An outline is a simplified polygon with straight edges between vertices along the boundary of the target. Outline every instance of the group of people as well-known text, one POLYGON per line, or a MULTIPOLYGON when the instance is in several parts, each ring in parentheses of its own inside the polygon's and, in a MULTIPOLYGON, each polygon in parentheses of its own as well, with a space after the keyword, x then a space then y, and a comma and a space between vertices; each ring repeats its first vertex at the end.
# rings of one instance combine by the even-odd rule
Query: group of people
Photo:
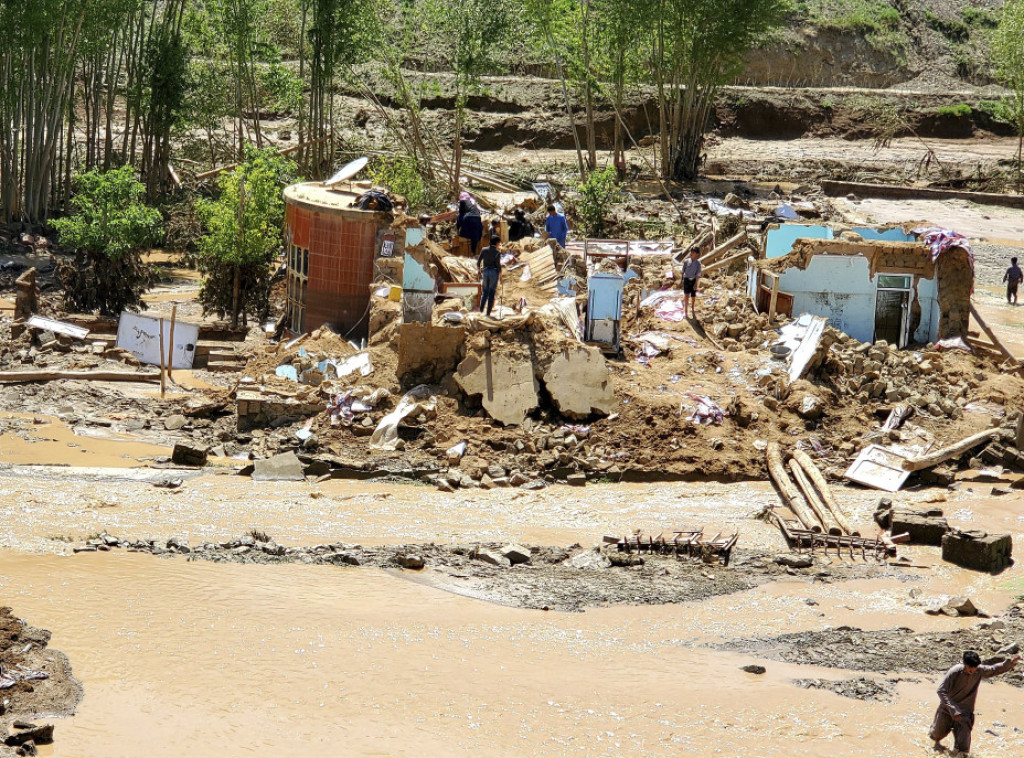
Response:
MULTIPOLYGON (((490 222, 488 245, 481 248, 481 241, 484 236, 484 227, 482 214, 476 202, 468 192, 462 192, 459 199, 456 231, 459 236, 468 240, 472 251, 477 252, 477 266, 481 276, 481 288, 480 311, 489 315, 493 308, 501 273, 501 254, 498 247, 501 241, 501 219, 495 218, 490 222)), ((569 229, 566 219, 553 204, 548 204, 543 238, 556 240, 561 247, 565 248, 569 229)), ((513 242, 536 236, 536 230, 522 209, 516 208, 508 225, 508 241, 513 242)))

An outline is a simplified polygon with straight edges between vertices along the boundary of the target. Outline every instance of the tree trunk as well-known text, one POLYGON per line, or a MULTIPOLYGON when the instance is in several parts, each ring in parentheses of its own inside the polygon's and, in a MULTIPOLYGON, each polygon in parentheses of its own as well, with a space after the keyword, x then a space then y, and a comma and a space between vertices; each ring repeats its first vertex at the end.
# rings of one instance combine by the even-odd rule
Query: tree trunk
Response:
POLYGON ((238 264, 234 264, 234 271, 232 297, 232 314, 231 325, 232 329, 237 329, 239 321, 240 305, 240 268, 238 264))

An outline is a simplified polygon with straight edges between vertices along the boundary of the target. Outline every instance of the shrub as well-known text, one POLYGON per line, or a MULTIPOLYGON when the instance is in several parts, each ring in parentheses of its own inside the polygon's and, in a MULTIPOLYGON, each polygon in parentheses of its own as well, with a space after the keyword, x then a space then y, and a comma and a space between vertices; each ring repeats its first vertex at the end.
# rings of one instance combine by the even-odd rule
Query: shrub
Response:
POLYGON ((951 106, 942 106, 936 109, 937 116, 960 118, 970 117, 972 110, 970 106, 965 103, 961 103, 951 106))
POLYGON ((604 233, 606 225, 606 217, 609 209, 621 196, 621 190, 616 178, 616 173, 614 167, 608 167, 602 170, 592 172, 585 182, 579 185, 580 198, 576 205, 576 211, 588 235, 593 236, 599 236, 604 233))

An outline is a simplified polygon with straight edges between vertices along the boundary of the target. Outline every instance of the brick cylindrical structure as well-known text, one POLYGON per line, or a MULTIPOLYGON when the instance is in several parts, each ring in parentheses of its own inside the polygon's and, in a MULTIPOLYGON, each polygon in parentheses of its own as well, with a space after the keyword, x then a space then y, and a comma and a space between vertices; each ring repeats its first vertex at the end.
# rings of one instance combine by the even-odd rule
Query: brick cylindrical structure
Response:
POLYGON ((352 338, 365 338, 368 334, 370 287, 374 274, 374 262, 391 222, 390 214, 349 207, 358 196, 354 193, 327 189, 319 181, 293 185, 285 189, 286 215, 287 294, 288 330, 295 334, 307 333, 329 323, 335 330, 352 338))

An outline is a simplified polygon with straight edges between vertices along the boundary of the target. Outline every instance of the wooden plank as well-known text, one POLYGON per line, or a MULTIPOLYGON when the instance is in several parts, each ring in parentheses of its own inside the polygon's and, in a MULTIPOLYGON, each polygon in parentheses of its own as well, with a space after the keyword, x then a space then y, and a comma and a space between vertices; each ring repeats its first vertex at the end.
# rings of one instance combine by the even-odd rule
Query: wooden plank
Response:
POLYGON ((768 313, 768 323, 771 324, 775 319, 779 290, 780 276, 776 274, 766 274, 766 276, 770 276, 773 280, 770 303, 768 313))
POLYGON ((729 265, 750 255, 749 251, 741 251, 739 253, 713 263, 703 268, 702 275, 705 275, 710 272, 719 268, 729 265))
POLYGON ((957 457, 991 439, 999 434, 1001 430, 997 427, 977 433, 928 455, 907 459, 903 464, 903 470, 912 472, 935 466, 951 458, 957 457))
POLYGON ((162 372, 125 372, 103 371, 1 371, 0 376, 0 384, 17 383, 29 383, 65 380, 119 382, 150 382, 159 381, 162 372))
POLYGON ((702 264, 709 264, 717 258, 741 244, 747 240, 747 233, 744 228, 736 235, 710 251, 699 259, 702 264))

